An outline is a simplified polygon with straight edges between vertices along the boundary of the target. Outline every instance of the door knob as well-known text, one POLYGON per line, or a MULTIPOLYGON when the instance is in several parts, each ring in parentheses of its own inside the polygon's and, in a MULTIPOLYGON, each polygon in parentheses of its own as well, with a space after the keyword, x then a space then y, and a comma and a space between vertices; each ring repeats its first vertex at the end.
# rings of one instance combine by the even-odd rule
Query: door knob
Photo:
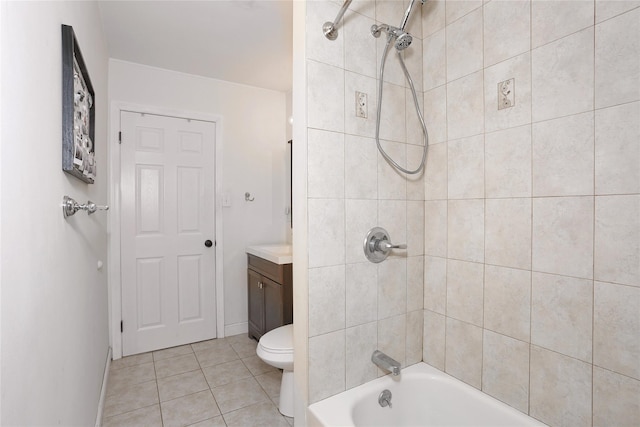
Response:
POLYGON ((213 243, 211 240, 206 240, 204 244, 205 244, 206 247, 212 247, 213 243))

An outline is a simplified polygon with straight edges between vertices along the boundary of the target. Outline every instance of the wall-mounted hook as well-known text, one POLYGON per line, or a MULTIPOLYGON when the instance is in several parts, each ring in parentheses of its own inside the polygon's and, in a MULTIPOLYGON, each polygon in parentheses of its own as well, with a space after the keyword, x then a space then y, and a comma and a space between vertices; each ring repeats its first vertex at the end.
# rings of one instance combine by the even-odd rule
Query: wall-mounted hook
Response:
POLYGON ((248 192, 245 192, 245 201, 247 201, 251 202, 255 200, 255 198, 250 196, 252 195, 248 192))

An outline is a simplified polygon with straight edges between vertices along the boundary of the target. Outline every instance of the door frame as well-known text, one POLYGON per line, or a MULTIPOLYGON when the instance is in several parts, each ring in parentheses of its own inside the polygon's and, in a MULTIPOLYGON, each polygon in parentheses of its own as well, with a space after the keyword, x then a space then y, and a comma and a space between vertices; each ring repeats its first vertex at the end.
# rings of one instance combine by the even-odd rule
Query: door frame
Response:
POLYGON ((223 152, 222 131, 222 116, 213 114, 180 110, 174 110, 153 106, 137 104, 119 101, 112 101, 110 105, 109 134, 108 138, 109 144, 109 173, 110 179, 109 200, 110 212, 108 226, 108 249, 109 263, 108 270, 109 276, 108 280, 109 324, 113 360, 122 358, 122 335, 120 331, 120 324, 122 317, 122 297, 120 237, 121 229, 121 218, 120 188, 121 184, 120 145, 118 140, 121 112, 125 111, 212 122, 216 123, 215 142, 215 198, 214 202, 216 251, 215 260, 216 329, 216 338, 224 338, 224 323, 223 242, 222 179, 222 156, 223 152))

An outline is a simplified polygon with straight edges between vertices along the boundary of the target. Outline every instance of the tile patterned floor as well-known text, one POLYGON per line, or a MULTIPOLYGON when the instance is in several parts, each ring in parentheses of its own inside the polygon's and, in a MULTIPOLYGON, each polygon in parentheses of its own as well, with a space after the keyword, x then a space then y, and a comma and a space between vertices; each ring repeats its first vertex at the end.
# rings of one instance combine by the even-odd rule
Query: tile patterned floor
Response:
POLYGON ((236 426, 240 427, 259 426, 288 427, 293 425, 293 419, 281 415, 277 409, 281 376, 280 371, 262 362, 255 353, 257 343, 243 334, 123 358, 112 362, 110 372, 103 417, 103 427, 128 426, 154 426, 165 427, 184 426, 205 427, 236 426))

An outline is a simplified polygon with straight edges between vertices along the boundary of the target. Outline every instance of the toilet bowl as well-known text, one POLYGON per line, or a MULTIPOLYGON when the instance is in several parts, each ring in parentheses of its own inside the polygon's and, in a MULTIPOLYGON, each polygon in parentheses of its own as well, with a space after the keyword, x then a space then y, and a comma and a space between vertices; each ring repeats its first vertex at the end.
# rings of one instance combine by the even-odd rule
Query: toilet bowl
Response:
POLYGON ((278 409, 284 416, 293 417, 294 407, 293 397, 294 395, 293 366, 294 362, 293 345, 293 325, 289 324, 275 329, 267 333, 260 338, 256 351, 257 355, 266 363, 270 365, 283 370, 280 392, 278 409))

